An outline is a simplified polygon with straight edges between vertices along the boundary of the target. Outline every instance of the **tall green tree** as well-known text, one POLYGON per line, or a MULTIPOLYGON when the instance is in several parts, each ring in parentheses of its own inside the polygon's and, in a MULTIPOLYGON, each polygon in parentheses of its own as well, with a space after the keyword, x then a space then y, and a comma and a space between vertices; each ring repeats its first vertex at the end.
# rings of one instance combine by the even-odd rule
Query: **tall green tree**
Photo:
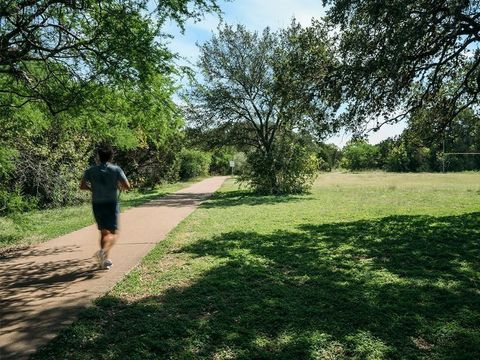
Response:
POLYGON ((320 166, 320 170, 331 171, 338 166, 340 161, 342 157, 342 151, 334 144, 321 142, 317 144, 318 150, 317 149, 318 156, 321 161, 320 166))
POLYGON ((390 122, 409 117, 414 111, 423 107, 434 109, 443 117, 436 116, 437 128, 443 129, 462 111, 477 104, 480 91, 480 2, 470 0, 400 0, 396 1, 358 0, 323 0, 324 5, 329 5, 328 18, 339 38, 339 48, 343 64, 338 73, 344 81, 343 93, 348 104, 348 114, 354 125, 375 117, 379 119, 377 125, 381 126, 383 122, 390 122), (449 86, 446 90, 445 85, 455 82, 455 86, 449 86))
MULTIPOLYGON (((203 79, 195 86, 191 95, 192 107, 188 110, 190 125, 205 129, 212 135, 212 128, 227 135, 217 137, 238 146, 248 146, 253 151, 250 160, 254 170, 250 179, 256 179, 254 187, 269 192, 290 191, 282 186, 282 180, 294 178, 294 174, 287 175, 289 163, 298 171, 302 162, 293 161, 293 156, 305 153, 300 148, 293 152, 286 149, 301 145, 296 140, 302 130, 320 138, 336 127, 332 116, 338 106, 329 77, 335 63, 326 32, 322 27, 303 29, 298 24, 294 23, 285 31, 273 32, 268 28, 261 33, 248 31, 244 26, 225 26, 200 48, 201 52, 199 65, 203 79)), ((298 180, 303 182, 301 174, 297 174, 298 180)))

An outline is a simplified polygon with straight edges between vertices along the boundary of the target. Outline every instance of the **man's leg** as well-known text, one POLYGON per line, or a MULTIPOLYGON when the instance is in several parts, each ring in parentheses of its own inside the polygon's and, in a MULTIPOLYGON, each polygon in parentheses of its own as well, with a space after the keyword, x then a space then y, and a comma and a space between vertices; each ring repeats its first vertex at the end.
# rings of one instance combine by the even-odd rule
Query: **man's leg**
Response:
POLYGON ((100 243, 101 249, 102 249, 106 259, 108 259, 109 252, 110 250, 113 246, 116 240, 116 231, 112 230, 102 229, 101 231, 100 229, 101 235, 100 243))

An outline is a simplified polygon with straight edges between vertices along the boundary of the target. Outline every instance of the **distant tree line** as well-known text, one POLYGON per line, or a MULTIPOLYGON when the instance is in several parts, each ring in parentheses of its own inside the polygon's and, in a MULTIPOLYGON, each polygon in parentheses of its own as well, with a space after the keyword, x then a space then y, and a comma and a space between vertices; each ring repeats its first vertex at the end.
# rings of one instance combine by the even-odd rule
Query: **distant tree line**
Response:
POLYGON ((480 123, 472 111, 464 111, 458 117, 445 131, 443 137, 426 140, 422 135, 426 114, 421 114, 414 118, 406 130, 399 136, 387 139, 375 145, 370 144, 363 138, 356 138, 351 141, 341 150, 333 145, 319 144, 319 156, 322 170, 329 171, 334 168, 342 168, 353 171, 379 169, 394 172, 420 172, 424 171, 439 172, 444 170, 449 171, 461 171, 480 170, 480 156, 467 154, 479 152, 480 138, 480 123), (448 154, 450 153, 465 153, 463 154, 448 154))

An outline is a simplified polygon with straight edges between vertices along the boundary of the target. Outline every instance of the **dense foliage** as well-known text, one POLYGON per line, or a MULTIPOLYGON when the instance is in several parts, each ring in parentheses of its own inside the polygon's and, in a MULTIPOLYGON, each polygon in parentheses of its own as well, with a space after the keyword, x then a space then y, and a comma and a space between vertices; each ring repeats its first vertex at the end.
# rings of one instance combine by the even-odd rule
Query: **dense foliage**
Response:
POLYGON ((344 160, 341 164, 346 168, 352 170, 373 169, 377 167, 378 151, 377 147, 363 140, 357 140, 351 142, 347 144, 343 150, 343 154, 344 160))
POLYGON ((247 149, 249 168, 242 176, 256 190, 269 193, 297 192, 311 181, 304 178, 310 174, 310 164, 314 153, 299 145, 298 152, 287 148, 292 145, 297 146, 292 139, 300 131, 307 131, 320 139, 336 127, 333 114, 338 104, 329 77, 335 62, 325 30, 319 27, 304 29, 294 22, 288 29, 274 33, 268 28, 261 33, 251 32, 241 25, 235 27, 225 26, 209 41, 202 46, 199 66, 204 80, 196 85, 192 94, 192 103, 188 113, 191 126, 210 135, 214 135, 224 143, 247 149))
POLYGON ((210 169, 210 173, 215 174, 222 175, 231 174, 230 161, 234 161, 235 153, 235 148, 231 147, 224 147, 222 148, 217 148, 212 150, 211 155, 210 169))
POLYGON ((443 130, 463 109, 477 104, 480 91, 480 52, 478 48, 480 40, 480 2, 470 0, 409 0, 389 1, 367 0, 323 0, 324 5, 329 5, 327 17, 339 39, 339 54, 342 64, 338 73, 343 85, 343 96, 348 105, 348 115, 355 121, 349 124, 354 126, 372 118, 378 117, 380 126, 383 121, 390 121, 410 116, 415 110, 423 107, 434 109, 445 116, 432 119, 438 129, 443 130))
POLYGON ((185 180, 190 179, 195 177, 204 176, 208 175, 211 159, 211 155, 207 153, 200 150, 190 149, 184 149, 180 156, 180 179, 185 180))
POLYGON ((457 120, 451 123, 450 127, 446 130, 444 138, 426 140, 422 133, 430 131, 430 115, 426 112, 419 111, 412 119, 408 127, 401 135, 394 138, 389 138, 376 145, 372 145, 363 140, 350 142, 342 151, 342 166, 350 170, 381 169, 396 172, 444 171, 457 171, 480 170, 480 156, 471 154, 479 152, 480 136, 480 123, 472 111, 466 110, 457 116, 457 120))
POLYGON ((198 18, 203 12, 219 10, 214 0, 181 0, 169 1, 135 0, 126 1, 116 0, 47 0, 21 1, 1 0, 0 5, 0 76, 0 107, 12 107, 21 106, 32 101, 42 100, 52 112, 59 112, 69 107, 88 93, 86 86, 91 83, 115 84, 121 81, 144 83, 153 74, 171 72, 173 55, 165 45, 165 38, 169 35, 164 33, 163 26, 167 20, 173 20, 182 26, 188 18, 198 18))
POLYGON ((135 187, 153 187, 160 182, 178 179, 180 168, 180 154, 184 143, 182 115, 172 99, 176 90, 172 78, 178 71, 174 64, 175 55, 166 46, 163 24, 171 19, 181 26, 188 18, 199 18, 205 11, 218 11, 215 0, 145 1, 49 1, 0 1, 0 215, 37 207, 55 207, 84 201, 88 195, 78 192, 78 183, 85 168, 95 162, 94 148, 101 143, 110 143, 116 150, 116 161, 123 167, 135 187))
POLYGON ((244 173, 240 176, 240 180, 248 183, 250 187, 261 193, 288 194, 300 193, 304 192, 310 188, 318 173, 318 160, 314 151, 309 145, 301 142, 298 138, 287 137, 278 142, 272 151, 267 153, 257 150, 248 153, 247 161, 248 165, 244 173))
POLYGON ((331 171, 335 168, 338 167, 340 162, 342 158, 342 151, 335 145, 321 142, 317 144, 318 151, 317 149, 317 155, 319 163, 319 170, 324 171, 331 171))
POLYGON ((118 150, 116 160, 125 170, 136 187, 152 186, 163 180, 177 179, 178 175, 175 168, 182 141, 181 131, 182 121, 179 113, 171 99, 174 89, 169 78, 157 75, 151 82, 149 87, 140 88, 132 87, 113 88, 99 85, 93 88, 90 96, 84 101, 82 106, 54 115, 45 107, 38 103, 30 103, 18 109, 5 109, 0 115, 0 143, 2 150, 0 154, 0 189, 3 193, 1 211, 4 213, 22 208, 17 202, 19 194, 30 204, 32 199, 39 206, 59 206, 83 201, 86 196, 78 191, 78 181, 87 166, 95 162, 94 149, 99 143, 108 142, 118 150), (7 194, 10 189, 15 189, 10 200, 7 194))

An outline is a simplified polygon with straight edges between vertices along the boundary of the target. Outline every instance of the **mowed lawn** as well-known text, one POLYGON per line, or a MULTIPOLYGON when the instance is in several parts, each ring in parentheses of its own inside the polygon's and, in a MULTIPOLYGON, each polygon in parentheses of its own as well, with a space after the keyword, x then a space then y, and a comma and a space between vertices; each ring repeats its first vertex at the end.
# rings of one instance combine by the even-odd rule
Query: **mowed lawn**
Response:
POLYGON ((33 359, 480 359, 480 173, 440 174, 333 173, 320 175, 310 195, 284 197, 256 196, 241 190, 231 181, 227 182, 218 195, 191 215, 145 258, 143 262, 109 293, 97 301, 95 306, 84 312, 80 319, 35 355, 33 359))

